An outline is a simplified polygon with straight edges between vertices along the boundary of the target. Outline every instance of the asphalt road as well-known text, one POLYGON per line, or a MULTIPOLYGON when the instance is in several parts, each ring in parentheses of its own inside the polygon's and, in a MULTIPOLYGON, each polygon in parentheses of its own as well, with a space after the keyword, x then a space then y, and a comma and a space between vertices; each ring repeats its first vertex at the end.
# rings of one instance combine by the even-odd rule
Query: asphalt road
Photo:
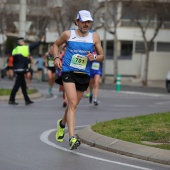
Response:
MULTIPOLYGON (((141 160, 108 152, 83 144, 75 151, 69 151, 68 136, 66 132, 64 143, 57 143, 55 139, 55 134, 57 126, 57 120, 62 117, 64 110, 62 107, 62 97, 58 90, 58 86, 55 84, 54 92, 54 96, 48 96, 48 86, 47 82, 39 83, 34 82, 31 82, 31 86, 38 89, 44 96, 43 98, 35 99, 35 103, 33 105, 25 106, 24 100, 16 101, 20 103, 18 106, 9 106, 6 102, 0 101, 0 170, 73 170, 77 169, 86 170, 135 170, 139 169, 144 170, 169 170, 170 166, 160 164, 141 160)), ((146 115, 146 114, 170 111, 170 96, 164 89, 158 88, 156 91, 155 88, 145 89, 138 87, 122 87, 122 92, 115 92, 114 87, 112 90, 112 85, 107 85, 100 88, 99 95, 99 106, 97 107, 89 104, 87 98, 83 97, 77 109, 76 130, 78 131, 83 128, 94 123, 107 120, 139 115, 146 115)), ((6 80, 0 80, 0 87, 12 87, 13 82, 6 80)))

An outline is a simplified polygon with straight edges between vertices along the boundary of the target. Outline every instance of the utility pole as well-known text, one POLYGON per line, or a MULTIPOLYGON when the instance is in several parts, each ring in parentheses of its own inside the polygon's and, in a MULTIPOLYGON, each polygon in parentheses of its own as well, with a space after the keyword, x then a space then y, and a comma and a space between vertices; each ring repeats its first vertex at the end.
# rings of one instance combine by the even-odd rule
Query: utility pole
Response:
POLYGON ((29 29, 32 23, 31 21, 26 21, 26 9, 27 11, 26 6, 26 0, 20 0, 19 9, 19 21, 20 22, 16 21, 13 22, 16 27, 18 31, 18 36, 21 37, 26 38, 26 33, 29 29))
POLYGON ((19 37, 24 37, 25 39, 26 35, 26 0, 20 0, 20 4, 19 17, 19 37))
POLYGON ((106 53, 107 47, 106 32, 106 27, 105 29, 106 23, 105 25, 106 20, 107 8, 107 0, 105 0, 105 5, 104 20, 104 25, 103 23, 104 27, 103 26, 104 30, 102 31, 104 31, 103 38, 103 47, 104 55, 105 59, 103 63, 103 72, 102 79, 102 83, 105 83, 106 73, 106 53))

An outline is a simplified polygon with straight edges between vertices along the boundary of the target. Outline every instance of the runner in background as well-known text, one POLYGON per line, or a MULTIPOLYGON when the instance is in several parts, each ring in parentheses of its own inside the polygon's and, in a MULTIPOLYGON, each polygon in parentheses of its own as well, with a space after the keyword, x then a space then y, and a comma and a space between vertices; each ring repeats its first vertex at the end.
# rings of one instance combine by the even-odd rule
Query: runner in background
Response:
POLYGON ((29 88, 31 79, 32 79, 33 73, 33 71, 32 67, 34 63, 33 57, 30 55, 28 57, 28 70, 25 74, 26 81, 26 85, 27 89, 29 88))
POLYGON ((9 55, 7 59, 7 63, 6 72, 7 77, 11 80, 12 80, 14 76, 13 65, 13 56, 11 55, 9 55))
MULTIPOLYGON (((94 105, 97 106, 98 106, 98 99, 97 101, 98 95, 99 85, 100 79, 102 75, 102 63, 98 61, 94 60, 93 59, 91 68, 90 73, 90 77, 91 77, 89 85, 90 91, 89 103, 92 103, 93 100, 94 105)), ((96 52, 91 53, 94 55, 96 55, 96 52)))
MULTIPOLYGON (((67 98, 63 85, 59 85, 59 91, 62 92, 63 100, 63 107, 66 107, 68 102, 67 99, 67 98)), ((66 44, 64 44, 66 43, 62 44, 61 49, 62 49, 60 53, 60 56, 59 56, 62 62, 66 49, 66 44)), ((62 74, 61 69, 58 68, 57 70, 59 71, 57 71, 58 75, 59 80, 61 77, 61 72, 62 74)))
POLYGON ((90 96, 90 89, 89 86, 85 93, 85 97, 89 98, 90 96))
POLYGON ((44 62, 42 58, 42 56, 40 53, 39 56, 35 64, 36 66, 37 64, 37 81, 40 82, 42 81, 43 70, 44 66, 44 62))
POLYGON ((55 81, 56 75, 56 69, 54 65, 53 49, 53 46, 51 46, 49 52, 46 52, 43 58, 45 65, 46 68, 47 66, 48 81, 49 87, 48 91, 51 96, 53 94, 52 89, 55 81))

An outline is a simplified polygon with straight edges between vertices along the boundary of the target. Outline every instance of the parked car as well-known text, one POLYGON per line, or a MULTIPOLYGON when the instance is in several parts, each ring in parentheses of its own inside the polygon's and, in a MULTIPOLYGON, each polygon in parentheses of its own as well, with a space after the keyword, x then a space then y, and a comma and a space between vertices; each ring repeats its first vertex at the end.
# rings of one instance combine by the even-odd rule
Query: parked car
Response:
POLYGON ((169 94, 170 92, 170 71, 169 71, 166 78, 166 84, 165 82, 166 86, 166 89, 169 94))

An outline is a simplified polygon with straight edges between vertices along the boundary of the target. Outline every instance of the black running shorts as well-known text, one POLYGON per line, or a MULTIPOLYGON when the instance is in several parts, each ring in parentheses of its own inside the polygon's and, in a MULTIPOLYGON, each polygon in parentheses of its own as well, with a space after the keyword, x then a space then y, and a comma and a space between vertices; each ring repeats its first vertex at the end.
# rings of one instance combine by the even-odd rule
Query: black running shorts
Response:
POLYGON ((50 70, 52 73, 56 73, 56 68, 54 67, 47 67, 49 71, 50 70))
POLYGON ((64 82, 71 82, 75 83, 76 88, 78 91, 82 91, 82 92, 86 91, 89 85, 90 77, 90 76, 84 73, 74 72, 62 72, 62 76, 61 74, 62 80, 64 82))

